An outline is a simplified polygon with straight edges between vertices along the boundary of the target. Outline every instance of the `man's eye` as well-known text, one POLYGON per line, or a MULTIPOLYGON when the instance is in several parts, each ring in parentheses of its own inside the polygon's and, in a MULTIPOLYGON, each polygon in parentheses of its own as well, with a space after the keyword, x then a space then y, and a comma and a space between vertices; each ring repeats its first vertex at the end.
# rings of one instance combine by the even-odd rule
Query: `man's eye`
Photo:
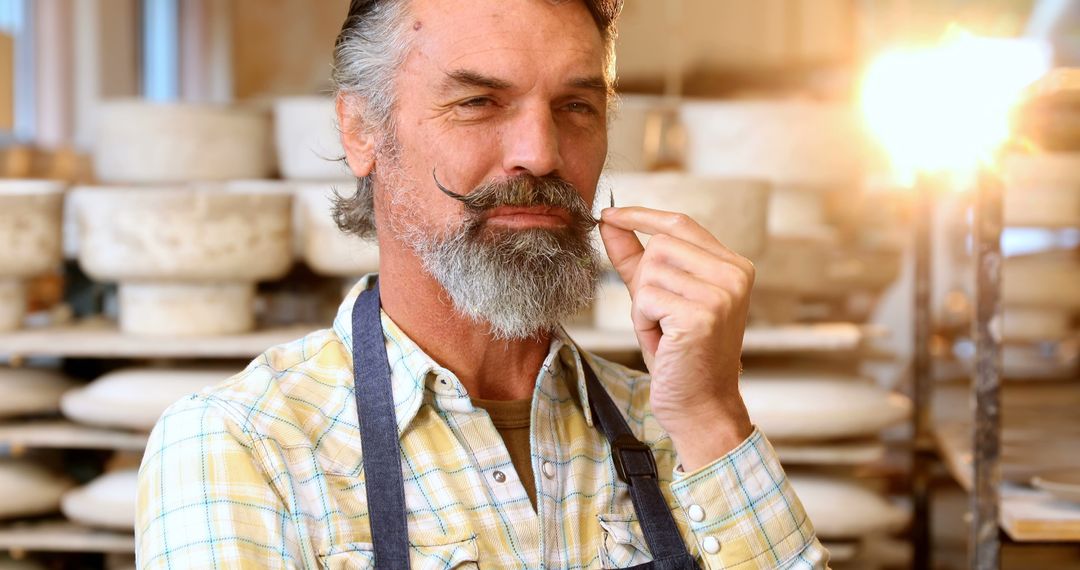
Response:
POLYGON ((574 113, 591 114, 596 112, 593 106, 587 103, 581 102, 573 102, 566 105, 566 109, 574 113))
POLYGON ((463 101, 459 106, 476 108, 477 107, 482 107, 489 106, 495 102, 491 99, 486 97, 476 97, 463 101))

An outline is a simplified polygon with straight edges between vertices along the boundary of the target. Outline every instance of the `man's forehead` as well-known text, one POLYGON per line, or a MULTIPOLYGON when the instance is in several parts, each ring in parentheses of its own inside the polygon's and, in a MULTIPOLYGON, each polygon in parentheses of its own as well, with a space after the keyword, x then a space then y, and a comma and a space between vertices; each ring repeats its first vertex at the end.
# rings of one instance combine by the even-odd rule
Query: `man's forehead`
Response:
POLYGON ((602 37, 586 6, 581 1, 555 2, 548 0, 411 0, 410 11, 415 44, 443 68, 482 69, 488 59, 519 60, 558 58, 558 62, 579 68, 575 74, 585 76, 602 69, 605 52, 602 37))

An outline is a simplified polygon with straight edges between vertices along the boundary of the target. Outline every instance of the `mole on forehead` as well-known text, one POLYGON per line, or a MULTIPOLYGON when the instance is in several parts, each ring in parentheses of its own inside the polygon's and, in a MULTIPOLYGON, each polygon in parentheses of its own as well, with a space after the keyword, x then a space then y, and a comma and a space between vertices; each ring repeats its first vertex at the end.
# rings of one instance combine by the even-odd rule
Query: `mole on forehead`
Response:
POLYGON ((423 26, 423 25, 422 21, 418 20, 417 20, 412 24, 412 29, 415 31, 419 31, 423 26))

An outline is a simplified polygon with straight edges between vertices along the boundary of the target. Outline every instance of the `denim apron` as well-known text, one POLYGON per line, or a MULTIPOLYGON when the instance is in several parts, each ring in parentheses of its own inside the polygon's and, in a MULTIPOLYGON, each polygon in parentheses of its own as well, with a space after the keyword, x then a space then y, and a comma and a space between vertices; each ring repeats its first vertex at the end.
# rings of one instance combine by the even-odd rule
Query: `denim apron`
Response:
MULTIPOLYGON (((375 560, 377 568, 409 569, 409 548, 406 505, 397 425, 380 312, 379 287, 377 283, 373 288, 361 292, 352 312, 354 382, 363 456, 363 468, 367 482, 378 481, 379 485, 365 485, 375 560)), ((649 447, 635 438, 622 415, 600 383, 588 363, 582 359, 587 391, 593 416, 610 445, 615 469, 620 479, 628 485, 634 508, 654 561, 632 567, 638 569, 681 570, 697 569, 697 565, 688 551, 659 487, 655 459, 649 447)))

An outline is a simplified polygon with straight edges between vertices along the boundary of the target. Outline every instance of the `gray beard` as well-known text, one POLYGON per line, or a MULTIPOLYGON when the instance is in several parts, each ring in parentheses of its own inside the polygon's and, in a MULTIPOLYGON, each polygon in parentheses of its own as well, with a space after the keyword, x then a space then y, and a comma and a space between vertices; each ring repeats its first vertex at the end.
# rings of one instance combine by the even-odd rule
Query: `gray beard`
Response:
POLYGON ((525 340, 556 329, 563 320, 584 308, 593 300, 601 272, 600 258, 588 235, 568 229, 493 230, 476 221, 467 221, 459 228, 441 236, 425 236, 416 231, 410 232, 405 241, 419 257, 424 267, 446 290, 456 310, 474 321, 488 324, 494 337, 500 340, 525 340))

